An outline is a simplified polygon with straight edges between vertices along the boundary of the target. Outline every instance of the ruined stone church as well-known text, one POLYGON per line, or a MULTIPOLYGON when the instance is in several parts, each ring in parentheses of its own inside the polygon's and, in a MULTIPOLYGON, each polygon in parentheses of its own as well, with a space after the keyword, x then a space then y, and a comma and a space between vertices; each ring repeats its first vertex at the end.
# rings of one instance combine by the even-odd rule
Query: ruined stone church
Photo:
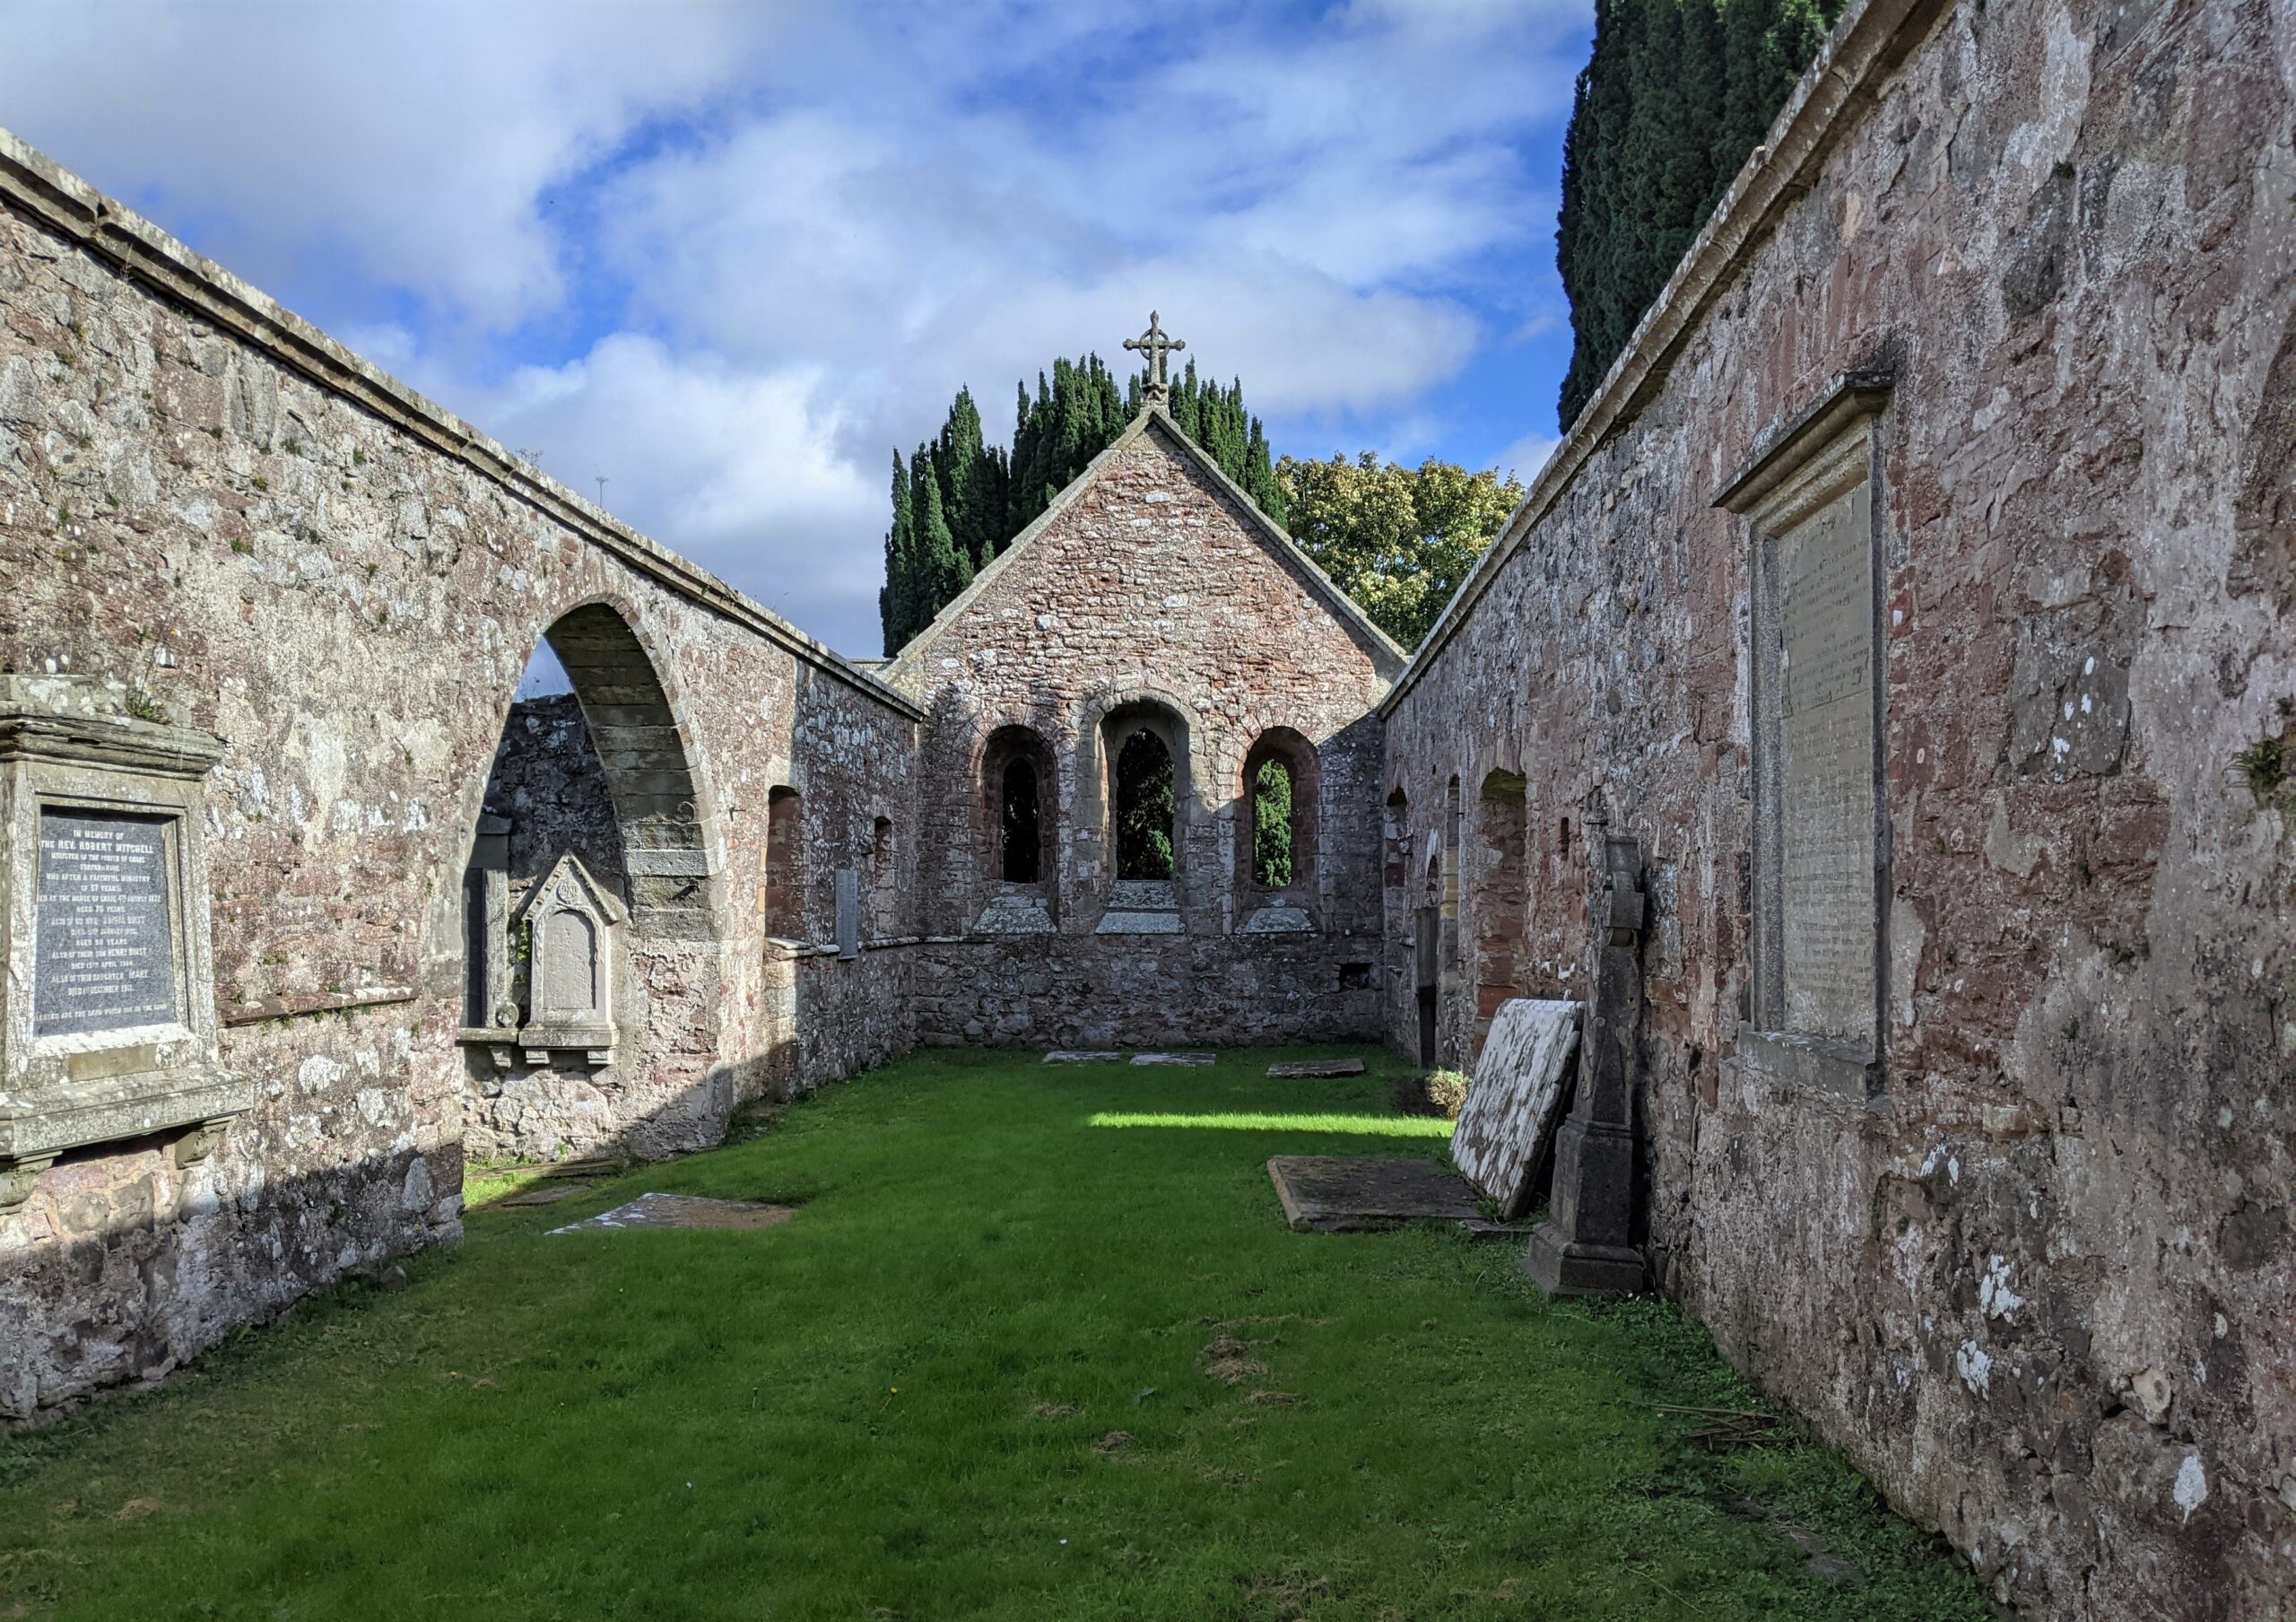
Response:
POLYGON ((1552 460, 1421 648, 1397 649, 1151 402, 1126 434, 893 660, 846 660, 420 397, 34 151, 0 138, 0 1413, 18 1419, 171 1368, 319 1286, 459 1234, 465 1155, 704 1147, 743 1100, 813 1088, 929 1042, 1051 1047, 1375 1039, 1431 1066, 1472 1068, 1492 1013, 1516 997, 1590 998, 1608 960, 1631 967, 1605 1032, 1620 1092, 1573 1152, 1617 1155, 1615 1256, 1709 1324, 1726 1354, 2034 1615, 2296 1617, 2296 952, 2290 724, 2296 707, 2296 16, 2277 0, 1866 1, 1846 16, 1552 460), (1250 836, 1267 763, 1287 781, 1292 860, 1268 870, 1250 836), (521 670, 546 640, 573 694, 513 707, 521 670), (1122 833, 1152 812, 1162 843, 1144 861, 1122 833), (1132 804, 1131 750, 1170 798, 1132 804))

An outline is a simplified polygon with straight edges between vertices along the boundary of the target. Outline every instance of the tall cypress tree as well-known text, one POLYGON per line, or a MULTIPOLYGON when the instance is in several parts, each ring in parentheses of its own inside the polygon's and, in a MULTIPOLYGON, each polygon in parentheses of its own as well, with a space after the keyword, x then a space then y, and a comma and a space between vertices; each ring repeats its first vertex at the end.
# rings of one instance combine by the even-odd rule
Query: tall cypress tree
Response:
MULTIPOLYGON (((886 541, 887 583, 880 601, 889 655, 906 644, 1125 429, 1144 403, 1144 372, 1119 380, 1095 353, 1074 360, 1056 358, 1048 376, 1040 371, 1033 396, 1025 379, 1016 386, 1015 429, 1010 452, 986 443, 979 414, 968 388, 961 388, 936 438, 918 447, 905 468, 896 453, 893 528, 886 541)), ((1176 423, 1276 521, 1283 521, 1286 503, 1262 423, 1247 410, 1239 379, 1223 388, 1200 380, 1192 362, 1171 388, 1169 407, 1176 423)))
POLYGON ((1842 8, 1844 0, 1597 0, 1594 50, 1576 85, 1572 119, 1566 132, 1557 253, 1558 270, 1571 306, 1575 351, 1561 394, 1560 414, 1566 427, 1584 406, 1774 117, 1842 8))
POLYGON ((885 650, 889 656, 904 645, 919 627, 918 615, 919 588, 910 475, 899 450, 893 452, 891 492, 893 520, 885 540, 886 582, 879 596, 885 650))

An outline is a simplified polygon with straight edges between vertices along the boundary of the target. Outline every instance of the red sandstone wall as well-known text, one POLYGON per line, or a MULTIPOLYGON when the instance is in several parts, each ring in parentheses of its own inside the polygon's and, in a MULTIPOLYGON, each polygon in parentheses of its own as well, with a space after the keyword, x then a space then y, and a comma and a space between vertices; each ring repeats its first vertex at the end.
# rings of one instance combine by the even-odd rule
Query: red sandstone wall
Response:
MULTIPOLYGON (((1558 833, 1596 789, 1655 859, 1646 1093, 1654 1265, 1763 1385, 1815 1420, 1912 1515, 1942 1526, 2006 1600, 2047 1617, 2266 1618, 2296 1615, 2296 1269, 2289 1198, 2296 1175, 2291 796, 2235 767, 2243 750, 2287 732, 2296 697, 2296 208, 2291 136, 2296 30, 2285 5, 1912 7, 1903 66, 1879 71, 1764 240, 1741 252, 1613 437, 1565 444, 1566 474, 1533 493, 1535 522, 1389 716, 1389 783, 1408 794, 1408 848, 1421 863, 1454 772, 1474 823, 1477 785, 1495 768, 1526 777, 1530 850, 1518 991, 1569 995, 1582 947, 1587 851, 1558 833), (1709 505, 1730 472, 1847 369, 1880 362, 1898 379, 1883 425, 1890 974, 1886 1101, 1871 1111, 1764 1082, 1739 1060, 1734 1033, 1746 985, 1750 819, 1746 525, 1709 505)), ((1469 986, 1447 986, 1446 1040, 1464 1042, 1469 986)), ((1417 1040, 1399 996, 1390 1037, 1417 1040)))
POLYGON ((1162 421, 1118 446, 1039 534, 1018 544, 895 667, 928 711, 919 780, 926 946, 918 978, 919 1032, 929 1038, 1048 1046, 1338 1040, 1378 1030, 1372 966, 1378 953, 1377 814, 1378 726, 1367 714, 1398 661, 1383 641, 1335 616, 1299 564, 1280 560, 1233 498, 1178 450, 1162 421), (1091 741, 1109 704, 1133 696, 1160 701, 1187 720, 1196 793, 1182 808, 1178 860, 1184 935, 1096 936, 1109 901, 1114 854, 1103 845, 1105 768, 1091 741), (1319 782, 1315 879, 1290 893, 1314 914, 1314 934, 1242 934, 1257 901, 1239 885, 1237 842, 1246 753, 1273 727, 1291 727, 1317 746, 1319 782), (975 928, 999 885, 979 765, 990 733, 1010 723, 1033 727, 1055 760, 1056 935, 997 939, 975 928))
POLYGON ((766 944, 759 904, 767 789, 782 781, 805 789, 813 938, 831 937, 829 872, 867 859, 874 816, 908 825, 914 714, 703 574, 601 516, 114 205, 96 226, 94 196, 11 143, 0 159, 0 668, 84 676, 229 740, 207 787, 216 986, 226 1065, 255 1078, 257 1101, 208 1159, 180 1172, 148 1140, 79 1150, 41 1175, 29 1203, 0 1223, 0 1414, 22 1414, 103 1384, 164 1371, 239 1324, 349 1270, 460 1232, 464 874, 487 775, 522 667, 547 625, 582 603, 610 604, 658 675, 696 792, 689 810, 715 868, 678 903, 702 922, 691 937, 636 942, 629 969, 644 982, 644 1028, 625 1033, 628 1086, 615 1135, 653 1152, 711 1141, 737 1096, 767 1085, 807 1086, 905 1050, 912 1037, 902 952, 793 962, 766 944), (123 272, 123 261, 177 287, 168 295, 123 272))

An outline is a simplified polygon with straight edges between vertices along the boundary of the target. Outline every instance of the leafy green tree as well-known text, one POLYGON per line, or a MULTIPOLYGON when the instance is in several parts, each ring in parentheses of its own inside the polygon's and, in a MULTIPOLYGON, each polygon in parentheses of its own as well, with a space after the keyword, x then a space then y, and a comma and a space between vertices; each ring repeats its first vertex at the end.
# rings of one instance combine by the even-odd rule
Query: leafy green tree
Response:
POLYGON ((1305 552, 1396 641, 1408 649, 1419 643, 1526 492, 1522 483, 1494 469, 1471 474, 1459 466, 1430 460, 1414 468, 1384 462, 1368 450, 1352 461, 1338 455, 1326 461, 1281 460, 1275 470, 1286 492, 1291 532, 1305 552))
POLYGON ((1174 822, 1173 763, 1168 748, 1154 733, 1144 728, 1131 733, 1118 751, 1116 820, 1117 876, 1119 879, 1170 879, 1174 870, 1172 835, 1174 822))
POLYGON ((1287 887, 1293 880, 1292 818, 1292 784, 1290 771, 1282 761, 1265 760, 1255 775, 1253 785, 1253 877, 1256 884, 1274 890, 1287 887))
POLYGON ((1844 0, 1597 0, 1594 49, 1577 83, 1572 118, 1565 135, 1557 267, 1571 306, 1575 351, 1561 391, 1560 415, 1566 427, 1583 407, 1775 116, 1843 6, 1844 0))

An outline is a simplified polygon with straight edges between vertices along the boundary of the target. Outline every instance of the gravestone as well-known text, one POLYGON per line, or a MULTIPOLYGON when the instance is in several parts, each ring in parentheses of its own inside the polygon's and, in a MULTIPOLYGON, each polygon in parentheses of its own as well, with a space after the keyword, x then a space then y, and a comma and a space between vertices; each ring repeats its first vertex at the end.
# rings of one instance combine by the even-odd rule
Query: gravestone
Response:
POLYGON ((1215 1062, 1217 1054, 1208 1051, 1154 1051, 1135 1054, 1130 1060, 1131 1065, 1153 1067, 1165 1066, 1189 1067, 1209 1066, 1215 1062))
POLYGON ((1462 1172, 1497 1204, 1499 1216, 1508 1221, 1521 1216, 1529 1199, 1532 1178, 1552 1139, 1570 1073, 1569 1064, 1578 1044, 1580 1004, 1569 1001, 1518 998, 1503 1002, 1495 1015, 1453 1138, 1453 1157, 1462 1172))
POLYGON ((1780 910, 1785 1029, 1798 1033, 1870 1043, 1874 1032, 1877 907, 1874 871, 1874 626, 1869 486, 1861 484, 1778 540, 1779 599, 1780 910))
POLYGON ((841 959, 851 960, 860 955, 859 875, 856 868, 837 869, 834 875, 835 916, 838 954, 841 959))
POLYGON ((1274 1063, 1267 1068, 1266 1074, 1271 1078, 1325 1078, 1364 1075, 1366 1068, 1362 1060, 1351 1059, 1274 1063))
POLYGON ((44 809, 39 815, 33 1027, 39 1037, 113 1031, 173 1022, 177 1016, 176 962, 169 883, 166 824, 159 819, 88 811, 44 809))
POLYGON ((528 894, 510 921, 530 931, 530 970, 526 1019, 517 1033, 517 1044, 530 1065, 549 1064, 554 1052, 578 1050, 588 1064, 609 1063, 617 1035, 613 1008, 615 930, 628 917, 627 908, 570 851, 563 854, 528 894))
POLYGON ((752 1231, 781 1225, 796 1214, 791 1206, 655 1192, 648 1192, 628 1203, 585 1220, 550 1230, 552 1235, 596 1231, 665 1230, 722 1230, 752 1231))
POLYGON ((222 739, 134 709, 117 688, 92 677, 0 673, 0 1217, 29 1200, 42 1173, 65 1153, 88 1146, 166 1135, 178 1167, 204 1158, 253 1098, 252 1082, 222 1065, 206 878, 204 780, 224 752, 222 739))

